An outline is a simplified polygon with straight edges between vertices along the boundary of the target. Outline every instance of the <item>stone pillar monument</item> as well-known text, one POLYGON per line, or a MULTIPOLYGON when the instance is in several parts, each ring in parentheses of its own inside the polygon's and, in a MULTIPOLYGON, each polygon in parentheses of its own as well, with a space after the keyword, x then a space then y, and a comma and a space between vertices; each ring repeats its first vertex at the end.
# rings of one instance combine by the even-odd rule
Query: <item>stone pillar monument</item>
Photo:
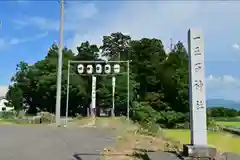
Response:
POLYGON ((204 45, 203 34, 201 29, 190 29, 188 32, 188 43, 189 65, 189 97, 190 117, 191 139, 191 144, 183 145, 183 155, 187 157, 197 157, 201 158, 201 157, 205 158, 216 157, 216 149, 208 146, 207 139, 207 118, 206 103, 205 84, 204 61, 204 45))

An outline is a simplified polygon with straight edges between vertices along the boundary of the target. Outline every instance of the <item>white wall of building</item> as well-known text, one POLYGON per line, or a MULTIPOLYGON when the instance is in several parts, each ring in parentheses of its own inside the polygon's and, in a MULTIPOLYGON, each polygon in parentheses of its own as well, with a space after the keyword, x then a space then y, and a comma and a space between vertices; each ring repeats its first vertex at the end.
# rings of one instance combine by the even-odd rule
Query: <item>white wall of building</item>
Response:
POLYGON ((0 99, 0 112, 4 110, 5 107, 5 111, 9 111, 13 109, 13 107, 7 107, 6 104, 8 101, 5 99, 0 99))

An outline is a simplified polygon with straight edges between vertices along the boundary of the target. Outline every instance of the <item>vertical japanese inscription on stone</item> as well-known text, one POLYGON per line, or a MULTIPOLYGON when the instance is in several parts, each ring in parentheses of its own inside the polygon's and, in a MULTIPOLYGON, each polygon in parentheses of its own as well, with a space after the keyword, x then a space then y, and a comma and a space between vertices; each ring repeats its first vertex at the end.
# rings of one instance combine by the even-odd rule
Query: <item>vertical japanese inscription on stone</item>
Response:
POLYGON ((191 81, 193 84, 192 92, 195 92, 199 95, 195 97, 194 97, 196 104, 195 108, 198 110, 201 109, 205 109, 205 93, 203 92, 204 90, 204 72, 203 67, 204 63, 203 46, 203 41, 201 36, 192 34, 193 35, 191 41, 192 39, 191 43, 194 54, 191 55, 191 60, 194 66, 193 75, 192 73, 191 81))
POLYGON ((190 29, 188 32, 188 40, 189 62, 189 96, 190 110, 191 120, 190 118, 191 126, 191 143, 194 145, 207 145, 206 118, 206 106, 205 89, 204 68, 204 44, 202 32, 200 29, 190 29))

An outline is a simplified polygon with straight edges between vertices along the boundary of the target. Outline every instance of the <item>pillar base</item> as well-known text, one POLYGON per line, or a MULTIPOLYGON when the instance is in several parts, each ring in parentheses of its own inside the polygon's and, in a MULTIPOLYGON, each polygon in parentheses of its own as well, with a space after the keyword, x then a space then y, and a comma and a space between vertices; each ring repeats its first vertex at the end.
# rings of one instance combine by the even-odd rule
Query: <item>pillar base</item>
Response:
POLYGON ((184 144, 183 147, 183 154, 182 154, 185 160, 195 158, 199 158, 205 160, 211 159, 215 159, 217 155, 217 149, 213 147, 208 146, 194 145, 188 144, 184 144))

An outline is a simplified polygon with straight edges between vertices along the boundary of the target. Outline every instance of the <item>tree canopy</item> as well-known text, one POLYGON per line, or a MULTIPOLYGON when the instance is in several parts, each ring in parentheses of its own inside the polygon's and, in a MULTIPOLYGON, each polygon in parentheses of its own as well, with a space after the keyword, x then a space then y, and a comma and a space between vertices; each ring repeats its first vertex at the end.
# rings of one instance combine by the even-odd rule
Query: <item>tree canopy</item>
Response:
MULTIPOLYGON (((77 53, 73 53, 69 48, 63 48, 62 88, 61 109, 61 115, 65 115, 66 105, 66 96, 67 70, 68 60, 131 60, 130 67, 130 115, 132 119, 142 122, 154 122, 168 126, 174 126, 176 123, 185 121, 189 112, 188 101, 188 56, 185 48, 182 42, 178 42, 170 53, 166 53, 162 41, 158 39, 143 38, 139 40, 131 40, 131 37, 118 32, 103 37, 102 45, 98 46, 87 41, 80 44, 77 48, 77 53)), ((56 91, 58 47, 55 43, 49 49, 47 54, 44 59, 38 61, 34 64, 30 65, 23 61, 17 65, 16 72, 11 79, 12 83, 6 96, 10 103, 17 110, 27 109, 28 113, 35 114, 40 111, 55 112, 56 91)), ((69 106, 69 116, 75 116, 79 114, 85 116, 87 112, 87 108, 91 102, 91 76, 80 76, 76 71, 76 65, 71 65, 70 75, 69 106)), ((97 108, 112 108, 112 89, 110 76, 99 76, 97 79, 97 108)), ((127 109, 127 74, 116 76, 116 101, 115 110, 116 114, 121 114, 126 115, 127 109)), ((126 71, 126 66, 122 64, 121 70, 126 71)))
POLYGON ((208 115, 212 117, 235 117, 240 116, 240 111, 236 110, 237 109, 227 108, 223 107, 219 106, 220 107, 216 107, 208 108, 208 115))

